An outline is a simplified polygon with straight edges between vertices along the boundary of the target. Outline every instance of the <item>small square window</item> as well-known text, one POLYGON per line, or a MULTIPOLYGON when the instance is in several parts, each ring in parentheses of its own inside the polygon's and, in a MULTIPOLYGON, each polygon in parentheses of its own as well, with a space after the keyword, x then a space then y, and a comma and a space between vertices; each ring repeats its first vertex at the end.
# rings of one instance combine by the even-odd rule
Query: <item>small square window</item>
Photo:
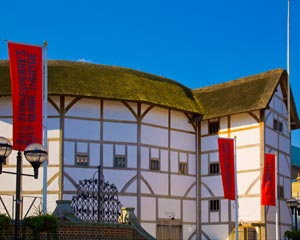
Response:
POLYGON ((160 163, 159 159, 151 159, 150 162, 150 169, 152 170, 159 171, 160 169, 160 163))
POLYGON ((219 129, 219 121, 215 120, 214 121, 210 121, 209 124, 209 134, 213 134, 218 133, 219 129))
POLYGON ((278 198, 282 200, 284 200, 284 190, 283 186, 278 186, 277 190, 278 188, 277 192, 278 191, 277 195, 278 193, 278 198))
POLYGON ((283 130, 283 123, 277 119, 273 119, 273 129, 277 131, 282 132, 283 130))
POLYGON ((80 166, 88 166, 88 153, 78 153, 77 152, 76 157, 75 165, 80 166))
POLYGON ((215 212, 220 210, 220 205, 219 200, 210 200, 210 211, 215 212))
POLYGON ((117 168, 126 168, 127 164, 126 163, 126 157, 122 155, 117 155, 119 156, 115 156, 114 159, 114 167, 117 168))
POLYGON ((187 174, 188 172, 187 163, 183 162, 180 162, 179 165, 179 173, 183 174, 187 174))
POLYGON ((218 174, 220 172, 219 169, 219 163, 211 163, 209 167, 209 173, 212 174, 218 174))

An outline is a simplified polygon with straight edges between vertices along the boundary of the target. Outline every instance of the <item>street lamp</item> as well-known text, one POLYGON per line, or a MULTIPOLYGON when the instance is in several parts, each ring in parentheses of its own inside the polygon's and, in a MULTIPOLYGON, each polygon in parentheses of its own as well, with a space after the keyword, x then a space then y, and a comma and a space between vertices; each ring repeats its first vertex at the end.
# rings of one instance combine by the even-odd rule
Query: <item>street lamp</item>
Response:
POLYGON ((29 145, 25 148, 24 153, 25 157, 30 163, 34 169, 34 175, 27 174, 23 174, 21 169, 22 161, 22 157, 20 149, 17 154, 17 167, 16 172, 3 171, 2 166, 5 160, 10 154, 12 151, 12 145, 9 140, 3 137, 0 137, 0 174, 3 173, 13 174, 16 175, 16 195, 15 218, 15 240, 19 239, 20 212, 21 194, 21 175, 26 176, 34 177, 36 180, 38 177, 38 169, 41 164, 47 159, 48 155, 47 151, 41 144, 35 143, 29 145))
POLYGON ((286 202, 287 206, 291 209, 292 213, 294 213, 295 228, 297 231, 297 216, 298 204, 298 200, 296 199, 290 199, 286 200, 286 202))

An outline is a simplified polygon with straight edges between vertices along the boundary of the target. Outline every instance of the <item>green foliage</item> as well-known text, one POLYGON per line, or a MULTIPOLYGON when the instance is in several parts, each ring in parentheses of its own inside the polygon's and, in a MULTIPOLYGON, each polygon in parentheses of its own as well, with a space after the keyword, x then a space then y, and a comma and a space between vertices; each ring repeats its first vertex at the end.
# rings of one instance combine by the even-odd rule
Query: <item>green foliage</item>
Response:
POLYGON ((57 220, 55 216, 48 214, 40 214, 42 215, 32 216, 25 218, 22 225, 23 229, 23 236, 26 230, 26 229, 30 229, 32 233, 32 240, 36 240, 40 239, 40 233, 43 232, 47 233, 47 239, 57 239, 57 220))
POLYGON ((290 240, 300 240, 300 231, 293 228, 291 230, 287 230, 285 233, 285 239, 290 240))
POLYGON ((9 228, 11 224, 11 220, 10 219, 7 215, 3 214, 0 214, 0 240, 5 239, 6 239, 5 236, 5 231, 9 228))

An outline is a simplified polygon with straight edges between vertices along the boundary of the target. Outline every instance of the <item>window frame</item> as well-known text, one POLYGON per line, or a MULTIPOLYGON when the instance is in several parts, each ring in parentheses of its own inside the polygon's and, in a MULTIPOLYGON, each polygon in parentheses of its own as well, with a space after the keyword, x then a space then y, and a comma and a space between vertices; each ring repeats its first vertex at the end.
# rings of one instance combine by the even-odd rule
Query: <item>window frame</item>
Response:
POLYGON ((208 123, 208 134, 212 135, 214 134, 218 134, 220 128, 220 124, 219 119, 215 119, 213 120, 209 120, 208 123))
POLYGON ((178 172, 181 174, 188 174, 188 163, 186 162, 179 162, 178 167, 178 172), (181 166, 183 166, 184 171, 183 169, 183 172, 181 166))
POLYGON ((276 118, 273 118, 273 128, 274 130, 279 132, 283 132, 283 122, 276 118))
POLYGON ((209 201, 209 212, 219 212, 220 210, 220 200, 216 199, 213 199, 209 201))
POLYGON ((117 155, 114 155, 113 162, 113 167, 116 168, 127 168, 127 160, 126 155, 119 154, 115 154, 117 155), (121 157, 123 161, 122 165, 121 166, 121 161, 120 163, 121 157), (122 166, 123 165, 125 166, 122 166))
POLYGON ((218 162, 212 162, 210 163, 209 164, 209 175, 215 175, 220 174, 220 163, 218 162), (212 171, 213 170, 215 171, 212 171))
POLYGON ((89 166, 89 156, 88 152, 76 152, 75 159, 75 166, 77 166, 84 167, 89 166))
POLYGON ((149 169, 153 171, 160 171, 160 162, 159 158, 151 158, 149 162, 149 169))

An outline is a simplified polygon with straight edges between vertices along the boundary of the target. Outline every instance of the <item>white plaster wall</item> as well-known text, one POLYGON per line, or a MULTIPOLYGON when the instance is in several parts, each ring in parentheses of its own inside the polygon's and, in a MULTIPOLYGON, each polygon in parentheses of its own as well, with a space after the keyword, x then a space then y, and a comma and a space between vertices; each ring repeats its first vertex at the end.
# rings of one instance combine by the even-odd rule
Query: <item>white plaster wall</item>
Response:
MULTIPOLYGON (((231 130, 239 129, 242 127, 240 126, 249 128, 250 127, 259 126, 259 123, 257 123, 257 120, 253 118, 250 114, 246 113, 241 113, 243 114, 234 115, 230 116, 230 126, 231 130)), ((259 112, 257 111, 254 113, 257 118, 259 118, 259 112)))
POLYGON ((4 96, 0 97, 0 103, 1 109, 0 116, 12 116, 12 98, 7 96, 4 96))
POLYGON ((135 215, 137 215, 136 211, 137 209, 137 200, 136 196, 128 196, 118 195, 118 198, 122 205, 122 207, 130 207, 135 208, 135 215))
POLYGON ((221 217, 221 222, 228 222, 229 220, 229 212, 228 201, 229 201, 231 200, 223 199, 225 200, 220 200, 221 217))
POLYGON ((195 147, 196 143, 195 135, 190 133, 181 132, 177 131, 171 131, 170 134, 170 142, 171 148, 180 149, 190 151, 196 151, 195 147))
POLYGON ((150 185, 154 192, 154 193, 159 195, 161 194, 163 195, 168 193, 168 182, 169 184, 168 178, 168 174, 156 172, 146 172, 142 171, 142 175, 144 178, 150 185))
POLYGON ((103 144, 103 152, 104 156, 103 163, 104 167, 112 167, 113 165, 113 145, 109 144, 103 144))
POLYGON ((241 148, 237 149, 236 154, 237 163, 237 167, 238 171, 247 171, 253 169, 260 169, 260 149, 259 145, 257 146, 249 147, 245 148, 241 148))
POLYGON ((195 234, 196 229, 196 225, 188 224, 183 224, 182 228, 183 238, 184 239, 196 240, 196 232, 195 234))
POLYGON ((136 176, 136 171, 132 170, 128 170, 112 169, 104 169, 103 172, 105 179, 105 181, 107 181, 110 183, 114 183, 119 191, 121 191, 128 182, 135 176, 136 176))
POLYGON ((208 165, 209 167, 208 162, 208 154, 201 154, 201 163, 200 161, 201 165, 201 175, 207 175, 208 173, 208 167, 209 169, 208 165))
POLYGON ((178 199, 172 199, 162 198, 158 198, 158 217, 168 219, 172 216, 176 219, 181 219, 181 213, 180 209, 181 207, 180 200, 178 199))
POLYGON ((210 135, 212 136, 202 137, 201 140, 201 151, 203 152, 210 151, 218 149, 217 140, 219 136, 215 135, 210 135))
MULTIPOLYGON (((47 110, 48 116, 59 116, 59 114, 57 110, 52 104, 53 103, 48 102, 48 106, 47 110)), ((48 98, 49 98, 54 102, 55 106, 60 106, 60 97, 52 96, 48 96, 48 98)))
POLYGON ((201 135, 207 135, 208 133, 208 121, 207 120, 205 121, 201 121, 201 135))
POLYGON ((103 137, 104 141, 124 142, 131 142, 135 143, 137 139, 137 125, 135 124, 124 123, 108 122, 104 122, 103 125, 103 137))
POLYGON ((57 165, 59 164, 60 152, 60 145, 59 141, 48 141, 48 166, 49 164, 53 165, 57 165))
POLYGON ((257 128, 250 129, 243 131, 234 132, 232 137, 236 137, 236 142, 237 146, 243 146, 257 144, 259 143, 261 139, 260 138, 260 130, 257 126, 257 128))
POLYGON ((248 194, 259 194, 260 192, 260 171, 257 171, 253 172, 237 173, 237 178, 238 194, 240 195, 244 195, 250 190, 252 191, 248 194))
POLYGON ((183 130, 190 131, 194 132, 195 131, 192 125, 192 124, 189 123, 189 120, 184 113, 176 111, 171 111, 171 126, 169 126, 173 129, 179 129, 183 130))
POLYGON ((183 210, 182 217, 182 221, 185 222, 196 222, 196 210, 195 212, 196 206, 196 201, 190 200, 184 200, 182 203, 183 210))
POLYGON ((188 157, 188 173, 191 174, 195 175, 197 170, 196 167, 196 155, 193 154, 189 154, 188 157))
POLYGON ((13 145, 12 138, 12 119, 8 118, 9 119, 5 118, 0 118, 0 136, 4 137, 10 140, 13 145))
POLYGON ((141 193, 148 194, 152 194, 151 189, 151 185, 149 188, 149 185, 145 185, 147 184, 143 181, 141 181, 141 193))
POLYGON ((150 149, 147 147, 141 147, 141 169, 149 169, 149 153, 150 149))
POLYGON ((85 140, 100 140, 100 123, 97 121, 84 120, 74 119, 65 119, 65 138, 69 138, 85 140))
POLYGON ((209 216, 210 218, 210 222, 215 223, 219 222, 220 220, 220 216, 219 212, 210 212, 209 216))
MULTIPOLYGON (((225 240, 229 239, 228 226, 224 224, 225 225, 220 224, 216 224, 214 225, 202 225, 202 230, 205 234, 209 236, 209 239, 218 240, 225 240)), ((207 239, 203 234, 201 238, 202 239, 207 239)))
POLYGON ((141 197, 141 219, 143 219, 143 221, 156 221, 156 198, 148 197, 141 197))
POLYGON ((158 108, 160 107, 155 107, 149 111, 144 117, 142 121, 145 123, 151 124, 159 126, 168 127, 169 120, 168 113, 168 109, 158 108))
POLYGON ((201 222, 205 224, 206 223, 209 221, 208 215, 209 205, 209 201, 205 200, 202 200, 201 205, 201 222))
POLYGON ((99 100, 84 98, 75 103, 68 111, 66 114, 66 116, 80 117, 85 118, 100 118, 100 102, 99 100))
POLYGON ((179 160, 179 156, 178 152, 175 152, 171 151, 171 159, 170 164, 171 164, 170 168, 171 167, 170 171, 174 173, 178 173, 178 166, 179 160))
MULTIPOLYGON (((172 174, 171 177, 171 195, 176 196, 184 196, 189 188, 193 185, 194 185, 196 181, 195 177, 186 176, 180 175, 176 175, 172 174)), ((196 193, 192 194, 195 195, 192 197, 196 197, 196 193)))
MULTIPOLYGON (((36 179, 33 177, 23 177, 22 180, 22 190, 25 191, 42 191, 43 185, 43 180, 42 182, 43 176, 43 167, 41 167, 39 168, 38 179, 36 179)), ((33 175, 34 173, 34 171, 32 167, 30 167, 32 166, 24 168, 23 166, 23 171, 21 171, 25 174, 29 174, 33 175)), ((16 170, 12 171, 15 172, 15 171, 16 170)), ((14 177, 16 177, 15 175, 14 177)))
MULTIPOLYGON (((103 114, 104 119, 117 120, 136 121, 135 117, 134 116, 130 110, 122 103, 117 101, 104 101, 103 114)), ((132 104, 133 110, 136 110, 135 104, 132 104)))
POLYGON ((156 236, 156 228, 157 224, 155 223, 148 223, 142 222, 141 225, 144 229, 145 230, 151 235, 154 237, 156 236))
MULTIPOLYGON (((224 196, 223 187, 221 177, 221 175, 217 176, 211 176, 203 177, 202 180, 202 184, 203 182, 214 195, 216 197, 224 196)), ((212 197, 211 195, 207 195, 204 190, 201 195, 203 198, 208 197, 212 197)), ((202 188, 203 190, 203 185, 202 188)))
POLYGON ((64 144, 64 156, 63 161, 64 159, 64 165, 74 165, 75 161, 75 143, 73 142, 69 142, 65 141, 64 144))
POLYGON ((261 215, 260 217, 261 212, 261 208, 260 201, 261 201, 260 197, 246 198, 241 197, 240 199, 239 197, 239 221, 244 222, 254 222, 261 221, 261 215))
POLYGON ((161 171, 168 171, 169 167, 168 158, 169 160, 168 151, 166 150, 162 150, 160 151, 161 153, 161 171))
POLYGON ((168 130, 166 129, 159 128, 150 126, 142 125, 141 128, 141 142, 144 144, 149 144, 154 146, 167 147, 168 145, 168 130))
POLYGON ((100 164, 100 144, 96 144, 90 143, 89 146, 89 166, 99 166, 100 164))
POLYGON ((130 168, 136 168, 137 166, 137 147, 135 146, 128 146, 127 151, 128 151, 127 154, 127 167, 130 168))
POLYGON ((285 137, 280 135, 279 138, 279 150, 286 153, 286 154, 290 154, 290 145, 291 147, 290 141, 289 139, 285 137))
POLYGON ((48 139, 55 138, 60 138, 60 132, 61 134, 60 127, 60 119, 58 118, 48 118, 47 122, 47 126, 48 132, 47 130, 48 135, 48 139))
MULTIPOLYGON (((224 131, 228 129, 228 117, 221 117, 219 121, 219 123, 220 131, 224 131)), ((207 126, 206 126, 207 128, 209 127, 207 126)), ((208 131, 207 129, 206 131, 208 131)))

